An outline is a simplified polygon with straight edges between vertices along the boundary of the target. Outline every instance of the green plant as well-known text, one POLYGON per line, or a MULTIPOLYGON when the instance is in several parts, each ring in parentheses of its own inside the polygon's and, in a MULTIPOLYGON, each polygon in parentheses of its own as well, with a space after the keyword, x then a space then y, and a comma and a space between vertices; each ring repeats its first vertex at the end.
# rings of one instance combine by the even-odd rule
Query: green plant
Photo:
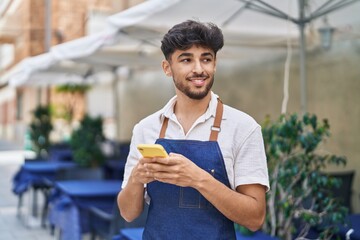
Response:
POLYGON ((339 202, 332 197, 330 189, 335 185, 339 184, 339 181, 331 178, 324 174, 324 169, 329 165, 346 165, 346 158, 327 154, 320 154, 316 151, 318 147, 329 135, 329 125, 327 119, 319 123, 316 116, 307 114, 300 118, 295 114, 290 116, 286 116, 282 115, 276 122, 271 122, 268 118, 263 127, 263 133, 267 157, 268 161, 270 184, 271 189, 267 196, 267 209, 268 213, 263 228, 265 232, 283 239, 304 239, 311 227, 317 228, 320 232, 320 239, 330 239, 336 231, 338 223, 343 223, 348 208, 341 206, 339 202))
POLYGON ((93 118, 87 115, 86 114, 80 123, 80 127, 73 131, 71 138, 70 143, 73 153, 74 161, 78 163, 80 166, 87 167, 95 167, 99 166, 103 163, 104 159, 104 155, 101 149, 101 145, 105 139, 102 127, 103 121, 101 117, 93 118))
POLYGON ((51 121, 51 111, 49 106, 39 106, 32 112, 32 120, 29 127, 29 133, 31 142, 31 146, 38 158, 39 157, 45 158, 48 154, 48 150, 50 146, 50 141, 49 137, 50 133, 53 128, 51 121))
POLYGON ((61 85, 56 87, 56 92, 61 93, 64 95, 66 100, 62 106, 62 109, 60 109, 62 113, 60 114, 62 118, 64 118, 67 122, 71 123, 72 122, 74 118, 75 108, 76 107, 79 96, 83 96, 90 88, 90 86, 88 85, 74 84, 64 84, 66 85, 61 85))

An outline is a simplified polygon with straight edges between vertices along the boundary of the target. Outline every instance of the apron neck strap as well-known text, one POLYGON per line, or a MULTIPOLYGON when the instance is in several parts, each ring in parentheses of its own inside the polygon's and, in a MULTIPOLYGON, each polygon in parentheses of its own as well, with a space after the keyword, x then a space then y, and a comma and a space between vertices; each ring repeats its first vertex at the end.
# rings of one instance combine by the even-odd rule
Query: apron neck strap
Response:
POLYGON ((168 122, 169 118, 165 117, 163 122, 159 137, 160 139, 165 138, 165 134, 168 124, 168 122))
MULTIPOLYGON (((221 124, 223 112, 223 105, 222 101, 218 98, 218 100, 214 122, 211 128, 211 132, 209 141, 217 141, 218 135, 218 134, 221 130, 221 124)), ((165 134, 168 124, 169 118, 165 117, 163 122, 159 137, 161 140, 161 138, 165 138, 165 134)))
POLYGON ((217 141, 218 135, 218 134, 221 130, 221 124, 223 113, 223 104, 219 97, 218 100, 214 122, 211 128, 211 132, 209 141, 217 141))

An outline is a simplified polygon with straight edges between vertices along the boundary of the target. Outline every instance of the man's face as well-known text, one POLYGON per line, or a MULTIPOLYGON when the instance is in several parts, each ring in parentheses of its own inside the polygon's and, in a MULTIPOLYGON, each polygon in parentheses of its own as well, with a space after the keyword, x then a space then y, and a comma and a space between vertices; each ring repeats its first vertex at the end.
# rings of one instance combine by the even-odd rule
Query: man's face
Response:
POLYGON ((189 98, 198 100, 202 99, 209 94, 214 81, 214 74, 216 70, 216 62, 215 53, 210 49, 199 46, 194 45, 190 49, 184 50, 176 50, 171 56, 171 61, 163 61, 163 67, 164 71, 167 76, 172 76, 177 90, 189 97, 189 98))

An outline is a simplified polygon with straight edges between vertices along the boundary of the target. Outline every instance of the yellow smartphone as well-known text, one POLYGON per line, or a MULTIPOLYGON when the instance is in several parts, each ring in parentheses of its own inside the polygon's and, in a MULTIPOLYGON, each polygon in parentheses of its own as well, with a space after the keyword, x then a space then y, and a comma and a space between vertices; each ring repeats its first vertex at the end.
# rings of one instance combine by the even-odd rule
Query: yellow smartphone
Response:
POLYGON ((168 155, 166 151, 161 144, 139 144, 137 147, 143 157, 147 158, 156 157, 168 157, 168 155))

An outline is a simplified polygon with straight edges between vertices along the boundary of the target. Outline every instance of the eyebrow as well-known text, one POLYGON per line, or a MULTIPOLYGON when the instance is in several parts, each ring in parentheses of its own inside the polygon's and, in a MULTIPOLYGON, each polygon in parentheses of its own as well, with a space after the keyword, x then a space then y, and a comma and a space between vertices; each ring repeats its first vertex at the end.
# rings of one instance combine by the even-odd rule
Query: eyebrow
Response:
MULTIPOLYGON (((185 52, 181 54, 176 58, 178 59, 182 57, 193 57, 193 55, 194 54, 185 52)), ((214 57, 212 53, 208 52, 204 52, 206 53, 202 53, 201 56, 202 57, 204 57, 209 56, 214 57)))

